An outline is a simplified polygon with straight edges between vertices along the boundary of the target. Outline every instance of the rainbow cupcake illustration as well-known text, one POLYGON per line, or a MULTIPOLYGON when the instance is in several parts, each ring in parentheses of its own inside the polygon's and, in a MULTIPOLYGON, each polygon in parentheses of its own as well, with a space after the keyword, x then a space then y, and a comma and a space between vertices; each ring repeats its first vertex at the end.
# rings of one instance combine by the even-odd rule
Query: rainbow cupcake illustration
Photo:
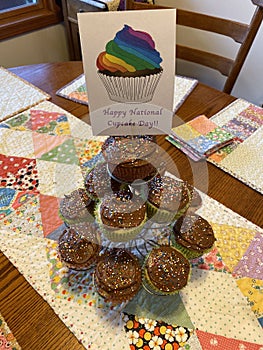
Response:
POLYGON ((127 103, 143 103, 151 101, 163 70, 160 64, 162 61, 160 54, 155 48, 155 44, 151 36, 147 33, 143 31, 138 31, 125 24, 122 30, 118 31, 113 39, 106 44, 105 51, 101 52, 97 58, 98 74, 102 81, 105 87, 109 97, 113 101, 127 103))

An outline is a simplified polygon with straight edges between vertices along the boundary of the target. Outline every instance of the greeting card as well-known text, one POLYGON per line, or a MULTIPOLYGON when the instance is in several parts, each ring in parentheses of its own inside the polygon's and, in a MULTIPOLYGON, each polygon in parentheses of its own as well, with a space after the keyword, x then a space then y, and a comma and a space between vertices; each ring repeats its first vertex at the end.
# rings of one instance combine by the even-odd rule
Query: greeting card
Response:
POLYGON ((96 13, 78 13, 78 18, 85 76, 86 83, 89 94, 89 105, 92 129, 95 135, 165 134, 170 132, 173 113, 175 77, 175 32, 176 10, 132 11, 96 13))

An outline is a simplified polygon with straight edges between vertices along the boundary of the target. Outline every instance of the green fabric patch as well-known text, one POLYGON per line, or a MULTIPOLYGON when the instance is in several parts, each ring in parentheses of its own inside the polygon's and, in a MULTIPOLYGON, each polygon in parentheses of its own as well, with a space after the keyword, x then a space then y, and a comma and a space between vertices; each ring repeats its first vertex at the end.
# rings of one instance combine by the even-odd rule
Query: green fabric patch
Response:
POLYGON ((74 164, 79 165, 79 159, 76 153, 76 150, 73 139, 68 139, 62 144, 54 148, 41 156, 40 160, 53 161, 59 163, 70 164, 74 164))
POLYGON ((170 324, 174 324, 192 329, 195 329, 186 310, 179 294, 171 296, 160 296, 152 295, 143 288, 141 288, 137 295, 131 300, 125 308, 124 311, 130 314, 134 314, 140 317, 144 317, 156 320, 161 320, 165 322, 170 324))

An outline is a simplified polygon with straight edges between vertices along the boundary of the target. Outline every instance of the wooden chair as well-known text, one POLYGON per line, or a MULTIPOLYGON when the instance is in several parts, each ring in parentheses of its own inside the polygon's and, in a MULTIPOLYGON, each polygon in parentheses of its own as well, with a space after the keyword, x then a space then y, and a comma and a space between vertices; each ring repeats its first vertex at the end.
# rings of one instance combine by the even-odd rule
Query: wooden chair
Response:
MULTIPOLYGON (((240 45, 234 58, 232 59, 208 52, 186 46, 176 44, 176 57, 182 60, 193 62, 216 70, 226 77, 222 92, 231 93, 242 67, 252 45, 262 21, 263 17, 263 0, 251 0, 255 6, 255 10, 251 19, 250 23, 242 23, 226 19, 180 9, 177 9, 177 24, 183 26, 189 27, 219 34, 231 38, 240 45)), ((137 2, 133 0, 126 0, 126 10, 168 9, 169 7, 137 2)))

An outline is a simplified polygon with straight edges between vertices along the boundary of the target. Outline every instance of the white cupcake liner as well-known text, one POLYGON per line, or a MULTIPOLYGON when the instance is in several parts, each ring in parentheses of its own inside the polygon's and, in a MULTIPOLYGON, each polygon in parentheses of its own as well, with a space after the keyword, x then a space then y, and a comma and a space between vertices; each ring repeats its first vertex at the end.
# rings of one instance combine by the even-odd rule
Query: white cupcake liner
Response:
POLYGON ((162 70, 158 73, 137 77, 127 77, 111 76, 98 72, 98 74, 104 85, 108 94, 109 98, 113 101, 117 102, 136 103, 143 103, 151 101, 153 97, 156 88, 161 76, 162 70))

